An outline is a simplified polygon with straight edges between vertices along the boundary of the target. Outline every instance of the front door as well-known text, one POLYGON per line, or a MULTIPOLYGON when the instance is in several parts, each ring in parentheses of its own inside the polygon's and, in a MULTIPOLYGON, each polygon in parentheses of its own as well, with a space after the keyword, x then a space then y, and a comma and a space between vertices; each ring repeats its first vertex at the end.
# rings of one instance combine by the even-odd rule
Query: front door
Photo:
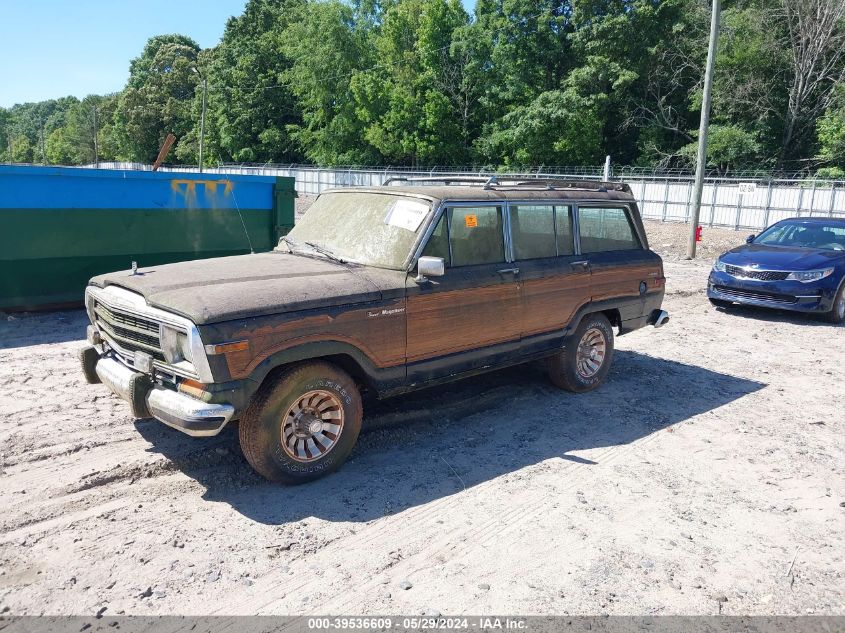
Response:
POLYGON ((532 337, 542 347, 546 338, 540 335, 549 334, 560 337, 579 309, 590 301, 590 269, 585 259, 575 254, 573 211, 571 206, 545 203, 535 204, 514 203, 510 205, 510 221, 515 266, 518 267, 522 293, 521 332, 526 347, 532 347, 532 337))
POLYGON ((509 344, 518 345, 520 334, 520 292, 513 264, 506 262, 504 233, 504 214, 502 206, 463 205, 446 208, 422 255, 441 257, 446 261, 446 275, 418 284, 410 274, 407 283, 407 346, 408 380, 412 385, 489 365, 490 358, 509 344))

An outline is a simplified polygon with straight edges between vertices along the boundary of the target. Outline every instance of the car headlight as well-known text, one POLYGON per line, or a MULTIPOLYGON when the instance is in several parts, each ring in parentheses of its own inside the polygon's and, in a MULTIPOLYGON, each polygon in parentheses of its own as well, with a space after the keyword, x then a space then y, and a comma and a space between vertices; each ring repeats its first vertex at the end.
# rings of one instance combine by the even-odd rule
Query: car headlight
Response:
POLYGON ((803 283, 806 283, 820 280, 832 274, 834 269, 832 268, 825 268, 827 269, 822 269, 806 271, 796 271, 789 274, 786 279, 799 281, 803 283))
POLYGON ((166 361, 170 364, 174 364, 185 360, 192 361, 192 352, 187 334, 162 324, 160 334, 161 347, 166 361))
POLYGON ((725 272, 726 268, 726 265, 719 259, 718 258, 714 264, 713 269, 715 271, 721 272, 725 272))

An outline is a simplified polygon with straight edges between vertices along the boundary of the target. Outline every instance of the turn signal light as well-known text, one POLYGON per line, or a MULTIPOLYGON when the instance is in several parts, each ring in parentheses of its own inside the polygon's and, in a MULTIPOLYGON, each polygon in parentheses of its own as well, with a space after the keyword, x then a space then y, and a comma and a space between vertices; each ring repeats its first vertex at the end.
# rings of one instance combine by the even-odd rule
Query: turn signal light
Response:
POLYGON ((234 352, 245 351, 249 350, 249 343, 246 339, 241 341, 239 341, 217 344, 210 344, 205 346, 205 350, 207 354, 212 355, 226 354, 234 352))

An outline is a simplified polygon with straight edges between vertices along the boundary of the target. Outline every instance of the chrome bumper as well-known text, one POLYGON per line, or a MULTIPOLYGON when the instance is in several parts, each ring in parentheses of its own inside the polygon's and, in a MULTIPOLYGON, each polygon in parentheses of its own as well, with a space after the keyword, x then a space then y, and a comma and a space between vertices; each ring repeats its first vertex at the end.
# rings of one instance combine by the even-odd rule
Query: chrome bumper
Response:
POLYGON ((96 364, 96 374, 115 394, 132 404, 133 414, 139 417, 154 417, 165 424, 192 436, 212 436, 218 434, 235 413, 234 407, 227 404, 211 404, 152 383, 146 375, 136 372, 110 357, 102 357, 96 364))

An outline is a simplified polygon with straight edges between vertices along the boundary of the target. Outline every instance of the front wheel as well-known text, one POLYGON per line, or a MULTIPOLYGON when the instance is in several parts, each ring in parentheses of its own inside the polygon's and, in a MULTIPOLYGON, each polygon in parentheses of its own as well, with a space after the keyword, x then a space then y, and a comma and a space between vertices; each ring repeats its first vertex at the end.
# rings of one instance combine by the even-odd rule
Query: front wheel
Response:
POLYGON ((348 374, 332 364, 320 361, 302 364, 287 370, 261 386, 239 422, 239 437, 243 453, 250 465, 260 474, 270 481, 293 484, 312 481, 338 468, 346 459, 354 447, 361 428, 362 406, 360 394, 356 384, 348 374))
POLYGON ((611 323, 603 314, 593 314, 585 316, 572 337, 571 342, 564 350, 549 359, 548 370, 550 379, 556 386, 572 392, 581 393, 593 390, 603 384, 610 369, 614 347, 614 338, 611 323))
POLYGON ((840 324, 845 322, 845 283, 844 281, 837 293, 833 303, 833 308, 826 315, 828 321, 835 324, 840 324))

